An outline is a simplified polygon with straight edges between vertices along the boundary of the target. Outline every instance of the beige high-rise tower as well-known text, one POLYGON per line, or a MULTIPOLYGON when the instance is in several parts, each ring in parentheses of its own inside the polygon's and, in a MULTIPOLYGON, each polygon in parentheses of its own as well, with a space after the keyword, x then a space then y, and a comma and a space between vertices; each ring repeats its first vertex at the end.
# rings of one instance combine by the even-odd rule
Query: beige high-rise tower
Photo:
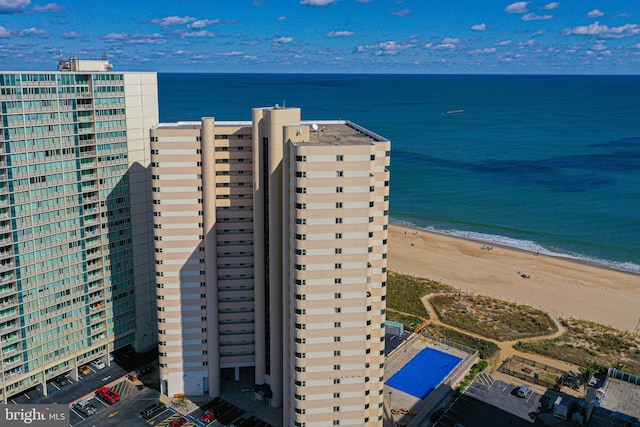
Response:
POLYGON ((254 108, 251 122, 216 122, 213 118, 154 126, 151 132, 155 240, 161 388, 165 394, 219 395, 222 371, 233 368, 237 378, 241 367, 253 367, 255 383, 271 390, 271 406, 283 407, 284 426, 352 425, 381 426, 383 410, 385 293, 389 180, 389 141, 349 121, 302 122, 299 108, 254 108))

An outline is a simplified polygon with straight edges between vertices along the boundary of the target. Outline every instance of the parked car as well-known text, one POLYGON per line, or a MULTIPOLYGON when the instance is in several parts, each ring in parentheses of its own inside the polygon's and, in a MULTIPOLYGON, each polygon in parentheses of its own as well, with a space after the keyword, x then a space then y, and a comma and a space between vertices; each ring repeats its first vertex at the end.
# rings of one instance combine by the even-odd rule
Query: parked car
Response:
POLYGON ((206 423, 212 422, 215 418, 215 411, 211 408, 210 408, 200 415, 200 420, 206 423))
POLYGON ((517 390, 517 396, 523 398, 528 398, 532 393, 533 392, 531 388, 527 385, 521 385, 517 390))
POLYGON ((186 418, 183 417, 179 418, 179 419, 171 421, 168 425, 170 427, 181 427, 187 422, 186 418))
POLYGON ((110 404, 113 404, 120 400, 120 395, 115 391, 109 387, 100 387, 95 392, 98 397, 110 404))
POLYGON ((149 365, 135 371, 137 378, 141 378, 155 371, 154 367, 150 365, 149 365))
POLYGON ((54 377, 53 382, 59 387, 63 387, 71 383, 70 382, 65 376, 60 376, 55 378, 54 377))
POLYGON ((73 404, 74 409, 75 409, 80 412, 86 416, 90 416, 96 413, 96 408, 89 401, 85 400, 81 400, 73 404))
POLYGON ((104 363, 100 360, 98 359, 93 361, 89 364, 92 366, 96 369, 100 370, 105 368, 106 367, 104 363))
POLYGON ((148 420, 155 417, 156 416, 165 411, 166 407, 161 403, 156 403, 147 407, 140 413, 142 417, 148 420))
POLYGON ((84 365, 80 367, 79 366, 78 370, 80 374, 84 375, 88 375, 92 372, 88 365, 84 365))

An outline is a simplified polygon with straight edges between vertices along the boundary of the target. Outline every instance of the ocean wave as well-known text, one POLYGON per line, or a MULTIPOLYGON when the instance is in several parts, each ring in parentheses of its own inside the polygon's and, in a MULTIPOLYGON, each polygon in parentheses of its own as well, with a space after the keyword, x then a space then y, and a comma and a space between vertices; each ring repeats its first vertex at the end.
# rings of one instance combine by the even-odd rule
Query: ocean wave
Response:
POLYGON ((547 248, 533 241, 517 239, 505 236, 461 230, 451 229, 438 229, 431 226, 423 227, 409 221, 403 220, 390 219, 390 223, 412 228, 425 230, 430 232, 473 240, 482 243, 503 246, 526 251, 539 253, 544 255, 568 259, 622 271, 640 274, 640 265, 631 262, 613 261, 585 255, 561 252, 547 248))

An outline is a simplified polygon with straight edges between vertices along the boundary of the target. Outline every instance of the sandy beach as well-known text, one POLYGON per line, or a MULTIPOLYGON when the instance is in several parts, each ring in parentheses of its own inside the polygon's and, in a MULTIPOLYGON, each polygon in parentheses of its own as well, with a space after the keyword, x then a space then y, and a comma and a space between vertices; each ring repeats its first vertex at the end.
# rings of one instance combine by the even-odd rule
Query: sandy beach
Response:
POLYGON ((436 280, 465 291, 490 296, 539 308, 556 317, 571 317, 588 320, 634 332, 640 320, 640 275, 600 267, 585 263, 493 245, 490 251, 484 243, 396 225, 389 225, 389 251, 388 268, 393 271, 436 280))

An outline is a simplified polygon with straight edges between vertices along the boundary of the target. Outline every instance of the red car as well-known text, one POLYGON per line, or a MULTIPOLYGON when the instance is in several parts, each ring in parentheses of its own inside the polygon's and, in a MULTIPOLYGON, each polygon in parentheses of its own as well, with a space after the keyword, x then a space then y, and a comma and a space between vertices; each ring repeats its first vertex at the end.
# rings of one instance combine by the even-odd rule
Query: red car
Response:
POLYGON ((120 396, 117 392, 112 389, 108 387, 100 387, 95 392, 98 397, 110 404, 113 404, 120 400, 120 396))
POLYGON ((169 423, 169 427, 180 427, 184 425, 187 421, 186 418, 182 417, 169 423))
POLYGON ((215 420, 215 414, 214 410, 210 408, 211 409, 207 409, 204 413, 200 415, 200 420, 206 423, 208 423, 214 420, 215 420))

